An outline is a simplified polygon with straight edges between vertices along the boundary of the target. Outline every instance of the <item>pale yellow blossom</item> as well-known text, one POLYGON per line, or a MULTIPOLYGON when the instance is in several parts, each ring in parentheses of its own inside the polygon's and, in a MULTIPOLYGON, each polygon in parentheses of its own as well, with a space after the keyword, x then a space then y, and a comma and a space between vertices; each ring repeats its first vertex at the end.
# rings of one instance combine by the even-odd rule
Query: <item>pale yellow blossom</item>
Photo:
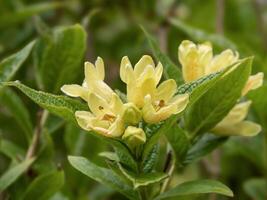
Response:
MULTIPOLYGON (((213 56, 212 48, 210 44, 208 43, 199 44, 197 45, 190 41, 187 40, 182 42, 178 49, 178 54, 179 60, 182 66, 183 75, 185 82, 190 82, 198 79, 206 75, 220 71, 233 64, 237 62, 239 58, 238 53, 228 49, 224 51, 217 55, 213 56)), ((217 133, 223 135, 243 135, 245 136, 254 135, 260 132, 261 129, 259 125, 249 121, 243 121, 247 114, 249 106, 251 102, 246 102, 244 103, 240 103, 235 106, 221 122, 219 122, 213 130, 217 133)), ((263 73, 261 72, 254 75, 250 76, 242 91, 241 95, 244 96, 251 90, 257 89, 259 87, 263 84, 263 73)))
POLYGON ((162 76, 163 68, 162 64, 160 63, 155 67, 153 60, 150 56, 144 55, 139 61, 133 69, 128 57, 123 57, 121 64, 120 72, 121 80, 127 84, 127 100, 133 103, 142 110, 144 122, 145 121, 148 123, 156 123, 166 119, 173 114, 178 114, 184 110, 188 102, 189 97, 188 94, 180 95, 175 95, 177 88, 176 82, 172 79, 167 80, 162 83, 158 86, 162 76))
POLYGON ((220 135, 228 136, 232 135, 249 136, 253 136, 257 134, 261 131, 261 126, 253 122, 244 120, 246 118, 250 105, 251 105, 251 101, 246 101, 236 105, 221 122, 219 122, 213 130, 214 133, 220 135))
POLYGON ((88 95, 92 92, 97 94, 104 99, 105 99, 110 102, 113 91, 104 81, 105 74, 104 65, 102 58, 98 57, 95 63, 95 65, 89 62, 85 62, 84 67, 85 71, 84 69, 85 78, 83 83, 82 86, 76 84, 64 85, 61 89, 64 93, 72 97, 80 97, 86 101, 88 100, 88 95))
POLYGON ((91 112, 87 111, 76 111, 75 114, 78 124, 84 129, 89 131, 92 130, 98 133, 108 137, 118 137, 122 135, 125 129, 122 117, 124 111, 123 104, 117 95, 113 92, 110 103, 108 103, 100 96, 94 93, 90 93, 88 96, 88 105, 91 112))

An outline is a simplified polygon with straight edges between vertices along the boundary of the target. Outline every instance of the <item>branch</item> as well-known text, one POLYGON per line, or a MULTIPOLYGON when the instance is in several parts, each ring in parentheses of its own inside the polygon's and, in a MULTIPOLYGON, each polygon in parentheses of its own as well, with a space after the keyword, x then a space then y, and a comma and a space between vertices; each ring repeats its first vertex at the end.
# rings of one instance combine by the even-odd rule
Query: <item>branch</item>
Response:
POLYGON ((224 18, 225 4, 225 0, 216 0, 216 32, 219 34, 223 35, 224 33, 224 18))
POLYGON ((42 129, 47 118, 48 114, 48 112, 42 110, 37 113, 37 124, 34 133, 31 145, 29 147, 27 152, 26 157, 25 159, 29 159, 33 157, 35 155, 37 147, 38 147, 41 135, 42 129))

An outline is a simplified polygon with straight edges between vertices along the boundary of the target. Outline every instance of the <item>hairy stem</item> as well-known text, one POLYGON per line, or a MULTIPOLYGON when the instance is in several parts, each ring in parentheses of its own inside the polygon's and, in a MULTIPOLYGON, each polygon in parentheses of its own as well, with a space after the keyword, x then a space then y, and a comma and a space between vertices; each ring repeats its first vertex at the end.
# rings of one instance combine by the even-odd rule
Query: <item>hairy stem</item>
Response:
POLYGON ((167 154, 167 158, 165 163, 164 172, 166 172, 167 173, 169 177, 164 181, 161 188, 160 193, 164 193, 168 187, 169 184, 171 180, 172 176, 174 172, 175 166, 175 162, 176 162, 174 157, 173 156, 172 152, 171 151, 167 154))
POLYGON ((42 110, 37 113, 37 123, 32 140, 31 144, 28 149, 27 152, 25 160, 26 159, 32 158, 35 155, 39 142, 40 139, 43 126, 48 116, 48 112, 42 110))

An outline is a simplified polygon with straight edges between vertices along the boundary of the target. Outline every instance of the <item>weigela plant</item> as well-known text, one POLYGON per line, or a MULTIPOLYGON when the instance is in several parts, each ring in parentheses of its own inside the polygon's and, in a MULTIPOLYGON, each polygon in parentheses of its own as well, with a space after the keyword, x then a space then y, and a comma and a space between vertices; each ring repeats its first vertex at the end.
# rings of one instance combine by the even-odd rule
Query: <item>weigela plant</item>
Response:
MULTIPOLYGON (((90 111, 76 111, 75 116, 80 127, 88 131, 92 131, 107 138, 118 141, 129 149, 129 153, 115 145, 116 155, 110 152, 101 154, 107 159, 112 170, 116 169, 116 174, 130 181, 134 191, 138 192, 139 198, 144 199, 150 199, 154 196, 159 194, 159 199, 169 192, 164 193, 168 186, 174 167, 177 163, 176 158, 171 159, 172 166, 167 163, 163 172, 157 172, 155 168, 157 153, 156 148, 160 134, 172 130, 181 130, 177 133, 167 133, 167 137, 172 147, 177 152, 181 152, 176 155, 181 168, 186 162, 186 151, 180 149, 196 145, 200 138, 206 136, 201 131, 202 125, 213 123, 208 132, 215 134, 218 139, 228 136, 253 136, 261 132, 261 126, 251 121, 245 119, 247 115, 252 102, 244 97, 248 92, 256 89, 263 84, 263 73, 249 76, 250 71, 246 71, 247 79, 243 78, 240 82, 240 89, 235 92, 236 99, 227 107, 228 111, 222 116, 221 111, 212 110, 207 115, 217 116, 221 120, 206 122, 200 122, 200 128, 192 131, 183 124, 188 124, 188 118, 181 116, 184 112, 192 118, 196 115, 201 115, 202 106, 198 107, 190 101, 190 94, 195 95, 194 90, 199 90, 204 92, 197 95, 201 102, 201 96, 205 97, 205 88, 202 84, 207 83, 211 85, 214 78, 215 86, 223 88, 224 83, 220 83, 228 76, 238 77, 235 71, 244 68, 249 59, 239 59, 239 54, 228 49, 217 55, 213 55, 212 47, 210 43, 195 44, 187 40, 182 42, 178 49, 178 57, 182 67, 182 75, 186 85, 178 87, 174 79, 162 80, 164 66, 159 62, 156 66, 151 56, 145 55, 133 66, 127 56, 122 58, 120 68, 120 78, 126 85, 126 93, 124 101, 104 82, 104 63, 101 58, 97 58, 95 65, 89 62, 85 62, 85 79, 82 85, 64 85, 61 89, 64 93, 72 97, 79 97, 87 102, 90 111), (148 185, 157 183, 162 182, 154 192, 147 192, 148 185), (185 111, 188 104, 190 109, 192 113, 185 111), (178 88, 194 88, 187 91, 178 88)), ((80 171, 82 170, 76 163, 75 158, 70 158, 71 164, 80 171)), ((208 94, 217 96, 214 92, 228 93, 228 91, 215 91, 208 94)), ((205 106, 209 107, 209 102, 205 102, 205 106)), ((207 87, 208 92, 213 90, 207 87)))
MULTIPOLYGON (((187 195, 212 192, 228 196, 234 196, 232 192, 228 187, 217 181, 211 180, 199 180, 187 182, 171 187, 170 181, 180 182, 174 179, 177 167, 180 171, 189 164, 202 158, 223 143, 231 136, 253 136, 261 132, 261 126, 253 121, 248 114, 252 101, 247 98, 249 92, 258 88, 263 85, 263 73, 251 74, 252 58, 240 59, 238 53, 228 49, 217 55, 213 55, 213 50, 210 43, 195 44, 190 41, 183 41, 178 48, 178 59, 181 65, 181 71, 167 56, 160 52, 156 44, 148 35, 149 40, 155 53, 155 57, 162 61, 155 64, 151 56, 145 55, 133 66, 127 56, 122 58, 120 66, 120 77, 126 89, 125 93, 113 89, 104 82, 105 74, 104 62, 99 56, 95 63, 85 62, 84 67, 84 73, 85 77, 81 85, 75 84, 62 85, 61 89, 68 97, 34 90, 18 82, 0 82, 4 85, 16 87, 39 105, 50 112, 64 119, 78 130, 80 128, 113 147, 113 151, 105 151, 98 154, 106 160, 106 165, 100 166, 83 157, 77 156, 69 156, 68 160, 73 167, 89 177, 111 188, 132 200, 156 200, 187 195), (70 97, 78 97, 78 100, 70 97)), ((12 181, 8 183, 13 178, 5 178, 10 176, 14 177, 13 172, 18 178, 22 166, 25 171, 34 161, 34 156, 42 130, 49 113, 45 111, 42 115, 24 162, 7 172, 2 178, 9 184, 0 183, 0 189, 6 188, 12 181)), ((23 58, 20 52, 3 62, 4 76, 3 80, 8 81, 6 73, 10 72, 9 64, 23 58)), ((23 51, 28 55, 34 43, 30 43, 23 51)), ((59 91, 58 85, 45 88, 49 91, 59 91)), ((15 106, 14 101, 8 106, 15 106)), ((44 81, 51 82, 43 76, 44 81)), ((61 176, 65 175, 60 171, 61 176)))

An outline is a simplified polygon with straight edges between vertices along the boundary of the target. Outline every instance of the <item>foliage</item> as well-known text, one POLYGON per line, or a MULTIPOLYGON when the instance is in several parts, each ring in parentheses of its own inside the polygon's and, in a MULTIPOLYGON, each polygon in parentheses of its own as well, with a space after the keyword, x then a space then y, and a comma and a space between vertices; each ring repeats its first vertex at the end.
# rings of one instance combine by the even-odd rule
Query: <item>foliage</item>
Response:
MULTIPOLYGON (((266 199, 267 155, 267 117, 266 110, 267 104, 266 83, 260 88, 243 95, 243 91, 250 77, 257 72, 267 73, 265 55, 267 46, 265 17, 267 5, 258 1, 208 1, 203 4, 193 0, 188 1, 160 0, 132 1, 111 3, 105 0, 97 1, 64 1, 56 2, 5 0, 0 2, 0 172, 0 199, 40 199, 44 200, 69 199, 129 199, 133 200, 166 199, 212 199, 216 194, 216 199, 223 199, 227 196, 236 199, 266 199), (161 63, 163 67, 163 76, 159 83, 172 78, 177 85, 176 96, 189 95, 189 101, 186 108, 168 118, 156 123, 146 120, 144 109, 139 107, 141 114, 131 104, 128 115, 126 126, 136 127, 138 131, 125 137, 122 135, 114 137, 107 137, 91 127, 86 130, 77 117, 77 111, 93 112, 87 96, 77 100, 62 94, 60 90, 64 84, 79 84, 86 88, 83 79, 84 61, 92 62, 99 56, 105 58, 106 74, 106 81, 115 91, 123 103, 127 103, 129 84, 125 87, 118 77, 118 67, 123 56, 127 55, 133 65, 143 54, 152 55, 154 60, 161 63), (228 48, 239 52, 241 59, 216 72, 201 77, 190 82, 184 80, 185 73, 184 64, 178 63, 177 50, 182 40, 190 40, 201 43, 207 41, 212 43, 216 54, 228 48), (251 100, 252 105, 246 118, 261 125, 262 131, 252 139, 216 133, 216 128, 237 104, 251 100), (223 21, 220 20, 221 9, 224 9, 223 21), (218 4, 224 2, 223 8, 218 4)), ((89 76, 94 80, 101 73, 96 71, 89 76)), ((149 87, 149 81, 142 88, 149 87)), ((140 78, 134 84, 139 85, 140 78)))

